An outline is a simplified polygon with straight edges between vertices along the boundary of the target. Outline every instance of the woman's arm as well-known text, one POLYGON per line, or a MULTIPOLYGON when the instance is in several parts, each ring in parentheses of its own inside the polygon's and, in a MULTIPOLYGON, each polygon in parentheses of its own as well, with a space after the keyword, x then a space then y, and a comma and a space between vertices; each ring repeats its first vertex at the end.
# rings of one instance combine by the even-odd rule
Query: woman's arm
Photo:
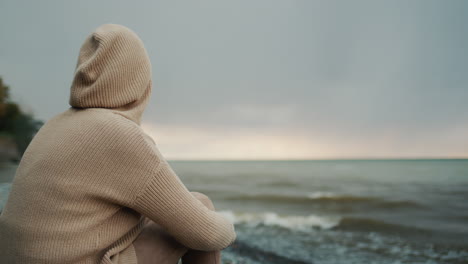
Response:
POLYGON ((143 189, 139 192, 132 206, 132 208, 149 218, 160 225, 179 242, 189 248, 205 251, 221 250, 232 244, 236 238, 236 234, 233 225, 230 221, 220 214, 207 208, 203 203, 193 196, 175 173, 156 147, 154 143, 146 140, 153 150, 148 155, 154 155, 154 160, 159 161, 153 173, 143 189))

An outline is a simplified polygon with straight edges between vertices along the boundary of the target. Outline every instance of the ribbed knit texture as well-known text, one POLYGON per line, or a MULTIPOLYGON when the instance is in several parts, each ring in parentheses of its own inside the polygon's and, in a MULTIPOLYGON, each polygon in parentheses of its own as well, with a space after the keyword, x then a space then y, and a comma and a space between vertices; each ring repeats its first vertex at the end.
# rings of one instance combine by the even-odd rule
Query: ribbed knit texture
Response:
POLYGON ((207 251, 224 249, 234 242, 236 235, 233 224, 219 213, 210 210, 194 197, 174 172, 157 148, 154 142, 140 127, 140 120, 151 93, 152 86, 150 61, 142 42, 134 32, 120 25, 107 24, 99 27, 87 38, 81 48, 71 89, 70 102, 71 108, 49 120, 39 131, 27 149, 18 167, 8 199, 0 216, 0 263, 137 263, 133 242, 144 226, 145 216, 161 225, 177 240, 188 248, 207 251))

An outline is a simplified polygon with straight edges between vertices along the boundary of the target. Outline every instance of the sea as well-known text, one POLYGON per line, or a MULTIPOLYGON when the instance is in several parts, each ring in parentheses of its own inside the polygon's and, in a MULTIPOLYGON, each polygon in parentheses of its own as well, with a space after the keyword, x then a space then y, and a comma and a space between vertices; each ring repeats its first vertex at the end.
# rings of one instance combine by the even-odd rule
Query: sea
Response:
MULTIPOLYGON (((426 263, 468 263, 468 160, 445 160, 340 160, 250 161, 170 161, 171 166, 189 190, 201 192, 209 196, 214 203, 216 209, 235 224, 237 235, 236 243, 222 252, 223 264, 334 264, 369 263, 381 264, 426 263)), ((5 203, 16 168, 12 165, 0 167, 0 209, 5 203)))

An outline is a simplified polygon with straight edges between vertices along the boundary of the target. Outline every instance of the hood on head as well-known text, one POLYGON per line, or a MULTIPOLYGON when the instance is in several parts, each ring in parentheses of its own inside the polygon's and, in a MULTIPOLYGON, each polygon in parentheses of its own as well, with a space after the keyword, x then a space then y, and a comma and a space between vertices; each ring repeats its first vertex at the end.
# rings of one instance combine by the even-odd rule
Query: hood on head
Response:
POLYGON ((81 46, 72 84, 69 102, 72 107, 79 108, 108 108, 139 124, 144 110, 151 94, 152 85, 150 60, 142 41, 133 31, 126 27, 114 24, 104 24, 97 28, 93 33, 89 35, 81 46))

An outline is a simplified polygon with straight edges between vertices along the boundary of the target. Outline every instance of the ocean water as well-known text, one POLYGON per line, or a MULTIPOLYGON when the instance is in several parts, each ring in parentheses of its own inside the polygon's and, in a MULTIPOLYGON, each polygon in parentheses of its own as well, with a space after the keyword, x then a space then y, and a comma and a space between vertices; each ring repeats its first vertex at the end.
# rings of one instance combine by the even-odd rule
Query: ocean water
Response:
MULTIPOLYGON (((216 208, 235 223, 238 236, 235 244, 223 252, 223 263, 254 264, 262 263, 283 264, 313 263, 318 264, 363 263, 468 263, 468 160, 359 160, 355 161, 339 160, 331 161, 170 161, 172 167, 190 190, 202 192, 211 197, 216 208)), ((0 209, 7 195, 14 167, 4 167, 0 172, 0 209)))

